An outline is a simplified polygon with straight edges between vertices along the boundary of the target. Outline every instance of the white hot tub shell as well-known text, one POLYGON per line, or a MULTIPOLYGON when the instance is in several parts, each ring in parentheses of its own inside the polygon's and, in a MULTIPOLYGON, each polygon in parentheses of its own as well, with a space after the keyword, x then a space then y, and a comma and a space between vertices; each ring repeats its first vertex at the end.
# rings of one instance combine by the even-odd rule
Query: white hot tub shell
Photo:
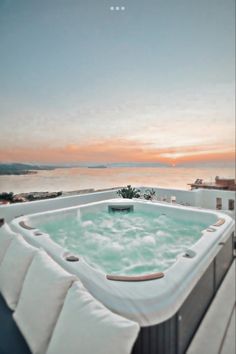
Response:
POLYGON ((116 313, 136 321, 142 326, 152 326, 163 322, 174 316, 213 260, 232 235, 234 228, 234 221, 228 216, 222 213, 180 206, 166 205, 145 201, 122 199, 115 199, 106 201, 92 203, 80 206, 23 216, 15 219, 10 223, 13 229, 24 236, 27 241, 38 247, 42 247, 64 268, 78 276, 89 291, 106 306, 116 313), (39 221, 49 216, 56 217, 70 213, 77 215, 78 209, 84 212, 88 210, 94 212, 107 209, 110 205, 120 207, 131 206, 135 209, 143 208, 147 211, 160 212, 177 217, 200 221, 205 220, 209 226, 204 230, 199 240, 189 249, 179 255, 175 263, 163 273, 146 275, 141 277, 111 277, 86 263, 80 255, 71 255, 69 251, 56 244, 49 235, 34 227, 36 219, 38 226, 39 221))

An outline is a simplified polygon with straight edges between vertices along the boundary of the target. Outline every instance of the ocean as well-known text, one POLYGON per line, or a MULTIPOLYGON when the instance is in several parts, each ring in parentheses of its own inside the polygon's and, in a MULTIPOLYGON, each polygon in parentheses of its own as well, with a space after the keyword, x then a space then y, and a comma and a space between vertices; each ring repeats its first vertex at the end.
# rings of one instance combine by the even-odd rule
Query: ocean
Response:
POLYGON ((232 168, 182 168, 174 167, 170 168, 138 167, 123 167, 121 168, 67 168, 43 171, 40 171, 36 174, 0 176, 0 192, 11 192, 16 193, 50 191, 71 191, 87 189, 100 189, 126 185, 130 184, 133 186, 142 186, 165 187, 189 190, 188 183, 192 183, 198 178, 214 182, 215 176, 235 178, 235 170, 232 168))

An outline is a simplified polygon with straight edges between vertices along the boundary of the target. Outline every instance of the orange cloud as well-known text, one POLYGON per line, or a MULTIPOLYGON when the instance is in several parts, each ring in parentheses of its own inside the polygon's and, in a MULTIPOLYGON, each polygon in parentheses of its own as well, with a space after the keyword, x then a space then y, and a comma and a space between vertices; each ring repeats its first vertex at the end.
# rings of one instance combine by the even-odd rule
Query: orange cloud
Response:
POLYGON ((29 162, 52 163, 75 162, 160 162, 179 165, 178 163, 218 161, 234 161, 235 157, 234 147, 230 146, 216 146, 212 145, 198 146, 187 146, 178 147, 158 148, 149 143, 144 144, 137 141, 120 138, 121 139, 111 139, 100 141, 96 141, 86 144, 77 144, 71 143, 64 147, 47 147, 35 148, 0 149, 0 161, 29 162))

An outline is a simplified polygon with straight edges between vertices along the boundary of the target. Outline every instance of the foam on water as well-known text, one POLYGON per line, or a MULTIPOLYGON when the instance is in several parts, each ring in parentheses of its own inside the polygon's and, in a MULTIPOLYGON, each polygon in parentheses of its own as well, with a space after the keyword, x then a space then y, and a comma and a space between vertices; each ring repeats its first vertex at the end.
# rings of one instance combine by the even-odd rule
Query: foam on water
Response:
POLYGON ((206 223, 197 223, 189 220, 185 221, 155 213, 135 212, 126 214, 102 212, 88 214, 81 216, 79 212, 75 218, 69 215, 60 219, 46 221, 37 226, 43 231, 49 234, 53 240, 70 251, 81 256, 91 265, 109 274, 137 275, 163 271, 170 267, 175 261, 177 256, 187 248, 191 247, 201 237, 201 231, 208 226, 206 223))

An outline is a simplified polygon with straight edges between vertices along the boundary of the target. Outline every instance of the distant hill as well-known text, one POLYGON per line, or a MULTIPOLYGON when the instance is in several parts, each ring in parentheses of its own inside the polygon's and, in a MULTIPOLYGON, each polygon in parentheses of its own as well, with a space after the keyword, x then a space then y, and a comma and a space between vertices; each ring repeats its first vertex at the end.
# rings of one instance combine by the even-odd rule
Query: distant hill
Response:
POLYGON ((93 162, 95 163, 80 163, 71 165, 67 164, 67 167, 79 167, 98 168, 119 168, 126 167, 130 168, 135 167, 170 167, 170 165, 169 164, 161 163, 140 162, 126 162, 112 163, 106 162, 108 163, 99 163, 93 162))
POLYGON ((10 163, 8 164, 4 163, 0 163, 0 175, 19 175, 35 173, 39 170, 51 170, 56 168, 52 166, 38 165, 29 164, 15 163, 10 163))
POLYGON ((141 162, 122 162, 120 163, 112 163, 108 164, 108 167, 170 167, 170 165, 164 163, 160 163, 156 162, 157 163, 141 162))
POLYGON ((59 168, 74 168, 78 167, 91 168, 120 168, 125 167, 129 168, 142 167, 155 167, 159 168, 170 167, 168 164, 160 163, 156 163, 134 162, 121 162, 119 163, 108 163, 104 164, 94 163, 82 163, 48 164, 33 164, 27 163, 29 164, 23 163, 0 163, 0 175, 19 175, 36 173, 40 170, 53 170, 59 168))

